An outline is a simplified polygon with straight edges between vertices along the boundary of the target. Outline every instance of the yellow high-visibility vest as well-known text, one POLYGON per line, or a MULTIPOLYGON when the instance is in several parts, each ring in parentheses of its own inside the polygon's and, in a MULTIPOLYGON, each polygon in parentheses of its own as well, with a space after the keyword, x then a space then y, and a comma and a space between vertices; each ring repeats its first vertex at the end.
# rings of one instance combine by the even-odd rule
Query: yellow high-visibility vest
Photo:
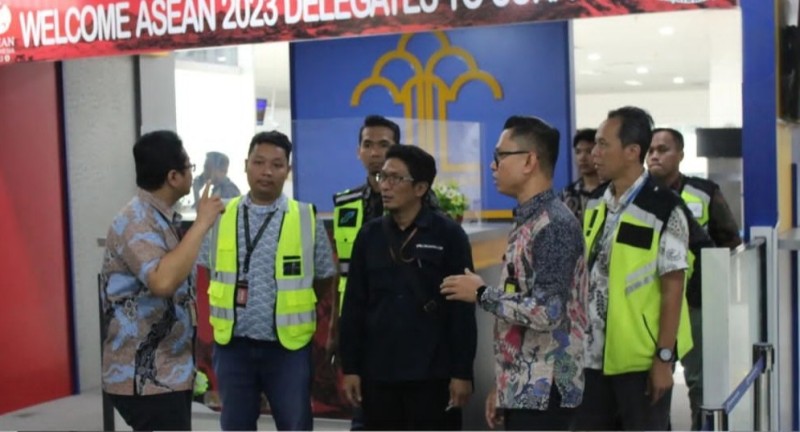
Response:
MULTIPOLYGON (((275 313, 276 332, 280 343, 287 349, 296 350, 306 346, 311 340, 316 329, 316 297, 313 287, 314 267, 315 219, 312 205, 290 199, 282 221, 275 262, 275 275, 277 286, 275 313)), ((211 275, 208 291, 210 310, 210 320, 213 330, 215 342, 222 345, 228 344, 232 337, 236 319, 235 302, 235 287, 238 276, 238 238, 237 225, 240 196, 228 202, 225 211, 212 230, 212 240, 209 264, 211 275)))

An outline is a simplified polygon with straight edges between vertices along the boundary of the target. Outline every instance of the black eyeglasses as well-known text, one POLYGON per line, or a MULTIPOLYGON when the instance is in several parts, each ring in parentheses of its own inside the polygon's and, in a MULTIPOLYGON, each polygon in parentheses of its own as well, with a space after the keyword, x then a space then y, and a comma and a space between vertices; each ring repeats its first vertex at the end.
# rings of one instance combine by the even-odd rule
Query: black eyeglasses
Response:
POLYGON ((195 172, 196 165, 194 164, 189 164, 185 166, 184 165, 184 170, 185 170, 189 169, 191 172, 195 172))
POLYGON ((509 151, 503 151, 495 150, 493 154, 493 158, 495 165, 499 165, 500 161, 504 158, 511 155, 526 154, 531 152, 523 150, 509 151))
POLYGON ((382 172, 375 174, 375 179, 379 184, 385 181, 391 186, 395 186, 398 182, 405 181, 412 182, 415 180, 409 176, 402 176, 395 174, 389 174, 382 172))

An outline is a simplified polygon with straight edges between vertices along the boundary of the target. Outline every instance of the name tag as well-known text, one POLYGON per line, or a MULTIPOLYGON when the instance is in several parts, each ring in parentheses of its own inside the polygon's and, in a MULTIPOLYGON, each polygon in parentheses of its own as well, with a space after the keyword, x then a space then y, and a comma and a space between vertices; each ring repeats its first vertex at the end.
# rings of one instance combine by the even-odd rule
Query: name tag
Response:
POLYGON ((431 244, 424 244, 420 243, 416 245, 417 250, 418 249, 425 249, 441 251, 443 250, 443 246, 431 244))
POLYGON ((702 203, 693 202, 691 203, 687 203, 688 208, 696 219, 703 217, 703 207, 702 203))

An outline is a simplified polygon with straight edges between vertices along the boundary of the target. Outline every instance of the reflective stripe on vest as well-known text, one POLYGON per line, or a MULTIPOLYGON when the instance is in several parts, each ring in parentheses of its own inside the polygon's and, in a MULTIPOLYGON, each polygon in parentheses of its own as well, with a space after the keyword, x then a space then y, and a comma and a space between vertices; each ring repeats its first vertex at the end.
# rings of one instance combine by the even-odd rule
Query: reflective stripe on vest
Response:
POLYGON ((681 196, 697 222, 704 228, 706 228, 710 218, 709 209, 711 197, 705 192, 688 184, 684 186, 681 196))
MULTIPOLYGON (((650 370, 655 355, 660 323, 661 299, 661 283, 657 266, 662 227, 664 223, 653 214, 637 206, 635 201, 626 208, 614 230, 609 266, 608 293, 603 369, 604 375, 611 375, 650 370), (647 250, 642 243, 636 246, 620 242, 618 238, 620 227, 626 224, 636 227, 641 241, 643 235, 651 233, 647 250)), ((601 241, 599 234, 606 220, 606 206, 604 201, 594 199, 584 215, 584 231, 588 251, 596 241, 601 241)), ((693 347, 687 301, 683 295, 677 339, 677 355, 681 358, 693 347)))
MULTIPOLYGON (((309 343, 316 328, 316 297, 313 289, 315 230, 315 221, 311 205, 288 199, 287 210, 283 216, 276 254, 275 273, 277 292, 275 311, 276 332, 281 343, 287 349, 294 350, 304 347, 309 343)), ((209 288, 210 322, 213 329, 215 342, 223 345, 229 343, 235 326, 235 308, 234 304, 238 262, 237 228, 238 208, 241 197, 229 201, 225 212, 212 229, 209 266, 212 270, 209 288)))
MULTIPOLYGON (((337 256, 339 260, 339 269, 340 277, 338 286, 339 296, 339 312, 341 313, 349 268, 349 264, 355 239, 363 223, 365 210, 363 199, 354 199, 354 198, 363 196, 363 192, 359 191, 351 194, 354 200, 340 204, 335 206, 333 220, 333 235, 336 245, 337 256)), ((346 197, 341 197, 344 202, 346 197)))

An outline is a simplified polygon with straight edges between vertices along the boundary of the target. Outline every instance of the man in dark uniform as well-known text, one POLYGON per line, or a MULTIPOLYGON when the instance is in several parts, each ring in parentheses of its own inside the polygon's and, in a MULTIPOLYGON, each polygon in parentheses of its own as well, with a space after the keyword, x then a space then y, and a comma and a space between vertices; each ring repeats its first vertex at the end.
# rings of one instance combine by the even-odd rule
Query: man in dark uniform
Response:
MULTIPOLYGON (((399 143, 401 130, 397 124, 381 116, 371 115, 365 118, 359 132, 357 154, 367 173, 367 181, 360 186, 337 193, 333 196, 334 206, 333 232, 339 263, 340 276, 339 285, 339 300, 340 311, 343 301, 353 244, 362 225, 383 214, 383 205, 376 176, 384 164, 386 153, 390 147, 399 143)), ((363 421, 359 408, 354 413, 351 430, 363 430, 363 421)))
MULTIPOLYGON (((683 136, 678 130, 667 128, 656 128, 654 132, 647 160, 649 173, 662 184, 674 190, 684 201, 692 216, 707 233, 716 247, 736 248, 741 242, 738 227, 718 185, 712 181, 696 177, 687 177, 680 172, 680 164, 684 156, 683 150, 684 142, 683 136)), ((690 279, 687 288, 687 299, 693 336, 694 346, 682 360, 685 378, 689 391, 690 404, 692 415, 692 430, 699 430, 703 389, 702 384, 702 341, 701 288, 697 262, 695 266, 695 275, 690 279)), ((696 260, 701 256, 697 253, 696 260)))
POLYGON ((435 159, 419 147, 396 145, 388 150, 385 163, 377 178, 387 214, 366 224, 359 233, 353 248, 341 321, 341 351, 345 393, 352 404, 363 407, 365 430, 445 430, 457 427, 450 415, 453 409, 465 405, 472 391, 472 371, 477 341, 474 305, 460 302, 446 302, 438 289, 445 277, 472 269, 471 247, 466 234, 460 225, 445 215, 432 209, 425 198, 436 175, 435 159))
POLYGON ((599 186, 601 182, 591 155, 595 142, 596 129, 582 129, 578 130, 573 140, 573 152, 575 161, 580 177, 575 181, 569 184, 561 193, 561 199, 582 223, 583 217, 583 213, 591 193, 599 186))

